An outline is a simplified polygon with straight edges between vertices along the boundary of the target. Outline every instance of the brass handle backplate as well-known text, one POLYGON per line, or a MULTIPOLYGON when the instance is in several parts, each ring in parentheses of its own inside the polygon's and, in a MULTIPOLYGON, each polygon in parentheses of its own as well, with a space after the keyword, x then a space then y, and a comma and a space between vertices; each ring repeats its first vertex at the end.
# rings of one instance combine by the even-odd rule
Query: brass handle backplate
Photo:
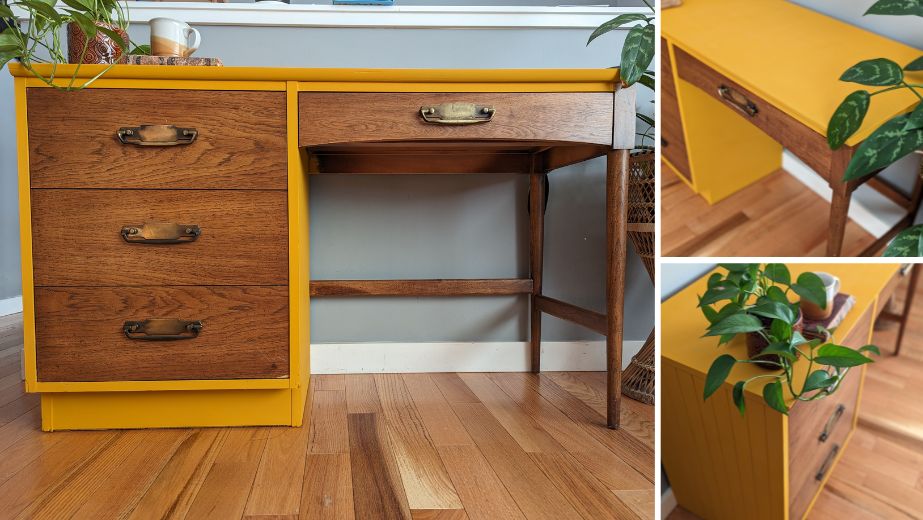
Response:
POLYGON ((815 476, 815 481, 822 481, 832 466, 835 458, 840 449, 840 445, 834 445, 831 450, 828 454, 815 476))
POLYGON ((845 412, 845 407, 843 404, 839 404, 828 419, 822 432, 819 437, 819 442, 826 442, 839 420, 845 412))
POLYGON ((138 127, 123 127, 118 130, 117 135, 119 140, 124 144, 129 144, 141 146, 173 146, 190 144, 195 141, 197 134, 196 128, 179 128, 173 125, 142 125, 138 127))
POLYGON ((726 101, 733 107, 753 118, 759 111, 755 103, 748 99, 747 97, 725 85, 718 86, 718 93, 720 97, 726 101))
POLYGON ((420 107, 420 114, 425 122, 433 124, 452 125, 464 125, 490 122, 496 110, 493 107, 478 105, 472 103, 454 102, 420 107))
POLYGON ((201 229, 196 225, 191 225, 168 223, 145 223, 147 224, 122 226, 121 230, 121 234, 124 240, 131 243, 164 244, 170 244, 190 242, 197 240, 201 233, 201 229))
POLYGON ((203 323, 197 320, 191 321, 176 319, 149 319, 141 321, 124 321, 123 330, 127 338, 135 340, 164 341, 190 339, 197 338, 203 327, 203 323))

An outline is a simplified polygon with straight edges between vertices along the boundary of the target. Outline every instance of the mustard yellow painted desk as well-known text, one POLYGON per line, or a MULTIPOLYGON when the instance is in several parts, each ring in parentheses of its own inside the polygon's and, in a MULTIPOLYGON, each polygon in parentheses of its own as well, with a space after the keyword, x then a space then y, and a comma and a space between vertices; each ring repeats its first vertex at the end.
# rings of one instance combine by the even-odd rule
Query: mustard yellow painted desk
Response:
MULTIPOLYGON (((833 191, 827 247, 828 256, 840 255, 851 194, 862 182, 842 182, 843 174, 857 146, 880 124, 906 111, 919 100, 909 91, 875 97, 862 128, 837 152, 830 151, 826 139, 827 122, 845 96, 864 87, 837 80, 846 69, 860 61, 883 56, 905 65, 920 56, 921 51, 847 24, 784 0, 685 0, 681 6, 662 11, 662 129, 664 162, 710 204, 721 200, 780 168, 783 147, 795 155, 827 181, 833 191)), ((863 254, 872 254, 902 228, 912 224, 920 194, 916 193, 900 201, 911 213, 863 254)), ((883 181, 877 178, 872 186, 880 186, 883 181)))
MULTIPOLYGON (((627 176, 634 139, 634 91, 620 88, 615 70, 368 70, 115 66, 85 91, 63 92, 48 87, 17 65, 11 65, 16 93, 24 307, 26 391, 42 393, 42 425, 45 430, 74 429, 302 424, 309 381, 309 300, 311 296, 369 296, 522 295, 530 296, 532 369, 539 371, 542 312, 573 320, 606 336, 609 368, 609 426, 618 427, 626 239, 627 176), (518 280, 317 280, 309 283, 308 176, 327 173, 346 174, 431 173, 506 173, 530 176, 530 276, 518 280), (543 210, 545 176, 556 168, 599 156, 607 156, 607 312, 601 315, 542 294, 543 210)), ((103 71, 101 66, 82 66, 78 83, 103 71)), ((59 66, 57 78, 69 78, 75 67, 59 66)))
MULTIPOLYGON (((726 352, 745 360, 747 350, 743 336, 735 338, 727 347, 717 347, 717 339, 701 337, 708 323, 696 306, 707 285, 707 275, 662 303, 661 423, 663 464, 679 505, 705 519, 800 519, 806 516, 846 446, 857 421, 864 369, 850 371, 838 392, 823 400, 795 405, 788 417, 765 406, 762 395, 765 379, 752 381, 746 388, 746 414, 742 418, 732 399, 733 382, 769 372, 750 364, 737 364, 726 382, 710 399, 703 401, 705 375, 715 357, 726 352)), ((806 271, 830 272, 841 278, 842 291, 854 296, 857 303, 834 333, 834 341, 857 348, 869 343, 875 320, 907 271, 897 264, 788 264, 794 276, 806 271)), ((809 364, 805 360, 795 365, 796 381, 802 381, 809 364)))

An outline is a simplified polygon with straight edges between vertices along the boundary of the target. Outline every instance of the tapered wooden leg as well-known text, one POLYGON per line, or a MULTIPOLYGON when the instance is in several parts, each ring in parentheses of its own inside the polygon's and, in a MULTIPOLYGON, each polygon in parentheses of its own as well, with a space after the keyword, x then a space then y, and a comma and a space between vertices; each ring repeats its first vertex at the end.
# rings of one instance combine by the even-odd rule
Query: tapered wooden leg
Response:
POLYGON ((536 297, 542 294, 543 248, 544 226, 544 209, 545 173, 532 173, 530 177, 529 207, 530 219, 530 270, 533 283, 532 293, 530 297, 530 345, 531 367, 532 373, 539 373, 541 366, 541 338, 542 314, 537 305, 536 297))
POLYGON ((619 428, 620 416, 622 348, 624 323, 623 319, 625 284, 625 270, 627 250, 627 189, 629 157, 629 150, 613 150, 607 157, 606 203, 607 227, 606 297, 607 331, 606 339, 607 351, 607 421, 609 428, 615 429, 619 428))
POLYGON ((913 303, 919 280, 921 268, 919 264, 915 264, 912 268, 908 288, 896 343, 894 355, 899 356, 907 324, 913 308, 913 303))
POLYGON ((829 183, 832 189, 832 194, 826 255, 836 257, 841 256, 852 190, 852 185, 842 180, 845 171, 852 157, 852 150, 844 148, 834 153, 832 160, 829 183))

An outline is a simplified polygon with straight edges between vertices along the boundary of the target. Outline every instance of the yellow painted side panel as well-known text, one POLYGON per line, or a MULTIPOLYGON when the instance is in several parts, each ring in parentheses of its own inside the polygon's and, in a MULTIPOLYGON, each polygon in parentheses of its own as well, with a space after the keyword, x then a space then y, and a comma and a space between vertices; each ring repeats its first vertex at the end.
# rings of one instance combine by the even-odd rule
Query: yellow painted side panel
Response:
POLYGON ((291 391, 287 389, 272 390, 230 390, 171 392, 45 393, 41 395, 42 416, 42 427, 44 431, 140 428, 285 425, 291 424, 291 391))
POLYGON ((34 392, 37 378, 35 340, 34 294, 32 252, 31 214, 31 198, 30 185, 26 87, 24 78, 15 78, 14 84, 16 119, 18 176, 19 217, 23 312, 24 350, 25 388, 27 392, 34 392))
MULTIPOLYGON (((920 56, 919 50, 834 19, 785 0, 685 0, 682 5, 662 12, 662 32, 675 44, 824 136, 829 119, 844 97, 862 86, 838 81, 843 72, 859 61, 881 57, 890 58, 903 66, 920 56)), ((875 97, 861 130, 846 143, 852 146, 862 141, 876 128, 889 119, 908 110, 918 100, 911 92, 905 91, 875 97)), ((918 83, 923 79, 923 72, 907 75, 918 83)))

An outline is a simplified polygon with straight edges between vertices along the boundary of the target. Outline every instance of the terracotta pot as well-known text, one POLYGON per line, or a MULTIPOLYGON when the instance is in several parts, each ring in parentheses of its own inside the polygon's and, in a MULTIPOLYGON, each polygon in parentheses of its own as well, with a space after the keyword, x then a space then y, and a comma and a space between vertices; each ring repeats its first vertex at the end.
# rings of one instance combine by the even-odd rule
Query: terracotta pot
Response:
MULTIPOLYGON (((764 361, 768 363, 755 363, 755 365, 768 369, 778 369, 779 356, 771 354, 760 356, 760 352, 768 346, 768 342, 756 332, 746 334, 746 342, 748 351, 748 355, 751 360, 764 361)), ((798 332, 803 332, 803 314, 799 308, 798 318, 793 325, 793 331, 798 332)), ((772 319, 760 317, 761 322, 767 327, 771 326, 772 319)), ((798 356, 796 351, 796 357, 798 356)))
MULTIPOLYGON (((123 51, 110 37, 100 32, 87 44, 85 34, 78 24, 72 22, 67 25, 69 59, 69 63, 98 64, 112 64, 121 62, 123 57, 123 51), (85 43, 87 46, 86 53, 82 54, 85 43)), ((128 43, 128 37, 126 32, 115 25, 98 22, 96 26, 108 28, 122 36, 124 41, 128 43)))

